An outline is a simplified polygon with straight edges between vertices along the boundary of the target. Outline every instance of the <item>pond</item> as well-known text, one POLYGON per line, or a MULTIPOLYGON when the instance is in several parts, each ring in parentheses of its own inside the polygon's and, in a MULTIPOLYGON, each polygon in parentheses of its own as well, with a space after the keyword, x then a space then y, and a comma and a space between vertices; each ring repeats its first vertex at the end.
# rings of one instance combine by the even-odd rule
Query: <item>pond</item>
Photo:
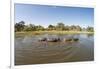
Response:
POLYGON ((50 63, 70 62, 81 61, 90 61, 94 60, 94 35, 90 34, 75 34, 59 35, 50 35, 46 34, 44 35, 39 35, 27 36, 23 36, 15 37, 15 65, 19 65, 34 64, 50 63), (44 38, 42 37, 51 38, 55 37, 59 38, 58 37, 62 40, 65 38, 69 38, 74 37, 79 39, 79 41, 75 42, 62 42, 64 41, 58 42, 41 42, 37 40, 40 38, 44 38))

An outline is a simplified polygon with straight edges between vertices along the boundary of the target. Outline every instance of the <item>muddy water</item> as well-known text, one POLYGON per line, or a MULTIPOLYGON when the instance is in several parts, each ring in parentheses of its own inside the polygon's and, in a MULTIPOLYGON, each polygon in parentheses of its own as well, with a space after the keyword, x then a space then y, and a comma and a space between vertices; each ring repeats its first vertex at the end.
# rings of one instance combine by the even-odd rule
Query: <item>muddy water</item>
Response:
POLYGON ((15 65, 33 64, 51 63, 66 62, 82 61, 90 61, 94 59, 94 39, 93 37, 95 36, 88 34, 82 34, 66 35, 47 35, 46 33, 46 35, 26 36, 15 37, 15 65), (57 42, 39 42, 38 40, 39 38, 43 38, 44 37, 48 38, 59 37, 62 41, 65 38, 76 37, 74 38, 79 38, 79 41, 75 42, 63 42, 65 41, 57 42))

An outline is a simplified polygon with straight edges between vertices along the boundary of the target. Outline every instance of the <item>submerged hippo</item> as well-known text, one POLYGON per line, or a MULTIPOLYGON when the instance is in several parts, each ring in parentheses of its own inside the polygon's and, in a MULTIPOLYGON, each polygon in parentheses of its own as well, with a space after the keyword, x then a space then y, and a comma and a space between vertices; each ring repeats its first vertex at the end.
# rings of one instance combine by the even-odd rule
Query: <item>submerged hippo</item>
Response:
POLYGON ((58 42, 58 41, 62 42, 62 41, 66 42, 79 41, 79 39, 77 38, 65 38, 62 40, 59 38, 47 38, 43 37, 45 38, 40 38, 39 41, 43 41, 50 42, 58 42))
POLYGON ((39 41, 47 41, 47 38, 39 38, 39 41))
POLYGON ((79 39, 77 38, 73 38, 73 41, 79 41, 79 39))
POLYGON ((43 41, 52 42, 56 42, 60 41, 60 38, 40 38, 39 41, 43 41))
POLYGON ((71 42, 74 41, 79 41, 79 39, 77 38, 65 38, 62 40, 67 42, 67 41, 71 42))
POLYGON ((48 38, 47 41, 50 42, 56 42, 60 41, 60 38, 48 38))
POLYGON ((72 41, 72 38, 64 38, 63 41, 72 41))

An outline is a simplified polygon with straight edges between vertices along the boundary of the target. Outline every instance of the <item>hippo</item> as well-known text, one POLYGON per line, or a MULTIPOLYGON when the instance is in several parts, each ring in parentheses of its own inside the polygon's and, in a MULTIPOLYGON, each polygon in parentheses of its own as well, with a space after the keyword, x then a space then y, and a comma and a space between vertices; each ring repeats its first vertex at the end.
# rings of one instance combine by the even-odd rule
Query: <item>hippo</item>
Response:
POLYGON ((67 41, 71 42, 74 41, 78 41, 80 39, 76 38, 64 38, 63 41, 67 41))
MULTIPOLYGON (((49 38, 43 37, 45 38, 40 38, 39 41, 43 41, 50 42, 57 42, 62 40, 59 38, 49 38)), ((64 38, 63 41, 65 42, 69 42, 78 41, 80 39, 76 38, 64 38)))
POLYGON ((76 38, 73 38, 73 41, 78 41, 80 39, 76 38))
POLYGON ((72 41, 72 38, 64 38, 63 41, 72 41))
POLYGON ((39 41, 47 41, 47 38, 40 38, 39 41))
POLYGON ((50 42, 56 42, 60 41, 60 38, 48 38, 47 41, 50 42))

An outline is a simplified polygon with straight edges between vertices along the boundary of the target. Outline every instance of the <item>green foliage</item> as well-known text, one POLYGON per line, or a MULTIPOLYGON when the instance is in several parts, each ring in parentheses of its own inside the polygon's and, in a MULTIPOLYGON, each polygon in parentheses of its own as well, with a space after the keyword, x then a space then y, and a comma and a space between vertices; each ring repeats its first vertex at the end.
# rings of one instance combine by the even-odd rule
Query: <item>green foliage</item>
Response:
POLYGON ((54 30, 59 31, 83 31, 94 32, 94 28, 93 27, 89 27, 89 25, 87 28, 83 28, 78 25, 73 25, 69 26, 64 24, 65 23, 60 22, 62 23, 57 23, 57 25, 53 26, 55 25, 50 25, 46 28, 42 27, 44 26, 39 25, 29 24, 30 25, 25 25, 25 22, 24 21, 20 21, 20 22, 15 24, 15 31, 50 31, 54 30))
POLYGON ((36 26, 35 25, 36 31, 38 31, 44 30, 44 27, 40 25, 36 26))
POLYGON ((51 25, 49 25, 48 28, 48 30, 55 30, 55 26, 51 25))
POLYGON ((15 31, 23 31, 25 24, 24 26, 25 22, 24 21, 20 21, 20 22, 15 24, 15 31))
POLYGON ((65 25, 62 23, 58 23, 56 27, 56 30, 60 31, 59 30, 61 31, 65 29, 65 25))
POLYGON ((88 25, 87 30, 89 32, 94 32, 94 28, 93 27, 89 27, 88 25))

